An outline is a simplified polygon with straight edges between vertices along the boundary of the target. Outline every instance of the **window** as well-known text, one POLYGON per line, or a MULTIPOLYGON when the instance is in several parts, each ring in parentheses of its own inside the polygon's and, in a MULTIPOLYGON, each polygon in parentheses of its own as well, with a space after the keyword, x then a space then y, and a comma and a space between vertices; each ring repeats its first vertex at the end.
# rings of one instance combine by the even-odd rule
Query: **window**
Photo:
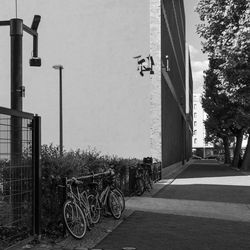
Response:
POLYGON ((194 104, 194 109, 198 108, 197 107, 197 104, 194 104))
POLYGON ((194 130, 193 133, 193 135, 197 135, 197 130, 194 130))
POLYGON ((197 142, 197 138, 194 138, 194 144, 198 143, 197 142))
POLYGON ((197 121, 194 121, 194 126, 197 126, 197 121))
POLYGON ((195 112, 194 114, 194 118, 197 118, 197 113, 195 112))

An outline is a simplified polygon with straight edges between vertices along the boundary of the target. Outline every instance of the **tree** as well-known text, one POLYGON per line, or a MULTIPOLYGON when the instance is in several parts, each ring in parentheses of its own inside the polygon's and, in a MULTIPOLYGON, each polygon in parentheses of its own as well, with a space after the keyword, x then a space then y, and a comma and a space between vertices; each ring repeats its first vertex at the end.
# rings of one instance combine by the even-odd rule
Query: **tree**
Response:
MULTIPOLYGON (((213 71, 217 76, 219 83, 216 90, 220 99, 224 95, 226 96, 231 107, 231 111, 227 112, 227 119, 218 118, 226 121, 226 128, 229 125, 231 132, 237 137, 237 142, 235 151, 234 164, 237 164, 240 146, 244 132, 248 129, 250 122, 249 118, 250 106, 249 96, 250 96, 249 86, 250 66, 250 41, 249 37, 250 23, 250 2, 247 0, 200 0, 196 9, 203 23, 198 25, 197 31, 204 40, 203 45, 203 52, 208 53, 209 59, 215 59, 220 61, 220 62, 217 68, 213 68, 213 71)), ((249 158, 248 157, 244 157, 245 161, 249 158)))
POLYGON ((204 111, 208 114, 208 118, 205 122, 205 127, 207 132, 207 136, 206 140, 216 142, 219 138, 223 141, 225 156, 225 163, 230 163, 229 138, 233 136, 232 129, 234 126, 234 116, 235 112, 233 111, 232 106, 230 100, 226 94, 221 92, 221 83, 218 79, 218 77, 215 72, 218 68, 222 61, 217 59, 209 59, 209 69, 205 71, 204 84, 204 92, 202 98, 202 103, 204 111))

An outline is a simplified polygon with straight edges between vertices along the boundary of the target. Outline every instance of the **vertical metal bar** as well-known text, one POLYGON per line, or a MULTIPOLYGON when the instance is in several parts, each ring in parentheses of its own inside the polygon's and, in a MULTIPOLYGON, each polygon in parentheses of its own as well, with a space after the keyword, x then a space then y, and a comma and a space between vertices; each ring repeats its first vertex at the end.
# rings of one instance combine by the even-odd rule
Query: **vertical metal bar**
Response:
POLYGON ((41 165, 40 161, 41 149, 41 117, 36 115, 37 116, 34 116, 32 124, 33 124, 32 145, 32 150, 33 172, 33 233, 38 236, 42 235, 41 234, 41 165))
POLYGON ((17 4, 17 0, 15 0, 15 5, 16 15, 16 19, 17 17, 17 8, 18 8, 17 4))
POLYGON ((33 35, 33 55, 31 56, 35 57, 38 57, 38 34, 37 36, 33 35))
POLYGON ((181 154, 182 160, 182 165, 186 164, 185 163, 186 153, 186 139, 185 141, 186 137, 185 139, 186 135, 186 121, 183 117, 182 115, 181 120, 182 136, 181 154))
MULTIPOLYGON (((62 206, 63 206, 67 198, 67 177, 63 177, 62 179, 63 189, 62 202, 62 206)), ((65 237, 66 233, 66 226, 63 218, 62 217, 63 225, 63 234, 65 237)))
POLYGON ((22 111, 23 106, 22 101, 22 96, 20 91, 22 86, 22 50, 23 28, 23 20, 21 19, 11 19, 10 21, 10 25, 11 47, 11 109, 22 111))
POLYGON ((60 67, 59 70, 59 86, 60 84, 59 89, 60 89, 59 98, 60 115, 60 116, 59 120, 60 119, 59 123, 60 129, 60 155, 64 154, 63 153, 63 120, 62 103, 62 67, 60 67))

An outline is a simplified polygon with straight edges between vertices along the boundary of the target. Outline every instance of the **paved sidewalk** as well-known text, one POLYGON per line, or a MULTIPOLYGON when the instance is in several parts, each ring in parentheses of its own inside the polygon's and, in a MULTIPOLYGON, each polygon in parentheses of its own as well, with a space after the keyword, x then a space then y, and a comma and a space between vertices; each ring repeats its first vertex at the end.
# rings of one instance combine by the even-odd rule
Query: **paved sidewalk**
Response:
POLYGON ((121 224, 101 242, 95 248, 103 249, 116 250, 128 246, 143 250, 192 249, 233 249, 250 249, 250 239, 249 235, 250 225, 250 176, 213 161, 197 161, 182 172, 178 176, 171 184, 164 187, 152 197, 133 197, 127 201, 126 207, 135 211, 125 222, 121 224))

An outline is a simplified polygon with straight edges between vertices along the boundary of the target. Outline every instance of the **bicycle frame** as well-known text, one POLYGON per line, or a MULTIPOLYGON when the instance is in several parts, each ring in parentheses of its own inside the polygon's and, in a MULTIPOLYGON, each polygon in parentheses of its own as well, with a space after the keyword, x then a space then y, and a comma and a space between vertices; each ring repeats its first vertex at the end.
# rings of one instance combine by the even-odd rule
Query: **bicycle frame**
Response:
POLYGON ((108 195, 110 191, 110 187, 109 185, 99 194, 98 192, 98 199, 102 207, 104 207, 107 203, 107 201, 108 195))
POLYGON ((90 213, 90 207, 87 196, 87 192, 85 191, 84 191, 80 193, 77 184, 76 187, 77 194, 75 194, 72 188, 72 185, 70 184, 68 185, 69 189, 69 193, 68 195, 73 201, 73 202, 78 204, 82 210, 86 218, 87 225, 93 224, 92 221, 90 213))

